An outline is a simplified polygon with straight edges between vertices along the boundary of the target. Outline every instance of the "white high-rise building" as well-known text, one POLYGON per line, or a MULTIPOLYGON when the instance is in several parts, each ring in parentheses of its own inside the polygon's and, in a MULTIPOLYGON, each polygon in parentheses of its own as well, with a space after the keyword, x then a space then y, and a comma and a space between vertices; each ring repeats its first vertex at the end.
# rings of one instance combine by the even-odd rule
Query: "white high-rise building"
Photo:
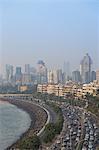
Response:
POLYGON ((89 53, 87 53, 82 60, 80 66, 80 71, 82 82, 83 83, 89 83, 91 79, 91 68, 92 62, 91 57, 87 54, 89 53))
POLYGON ((47 74, 48 75, 47 79, 48 77, 48 83, 52 83, 50 84, 54 83, 54 78, 53 71, 51 70, 49 70, 47 74))
POLYGON ((62 70, 60 69, 56 70, 52 70, 48 71, 48 83, 54 83, 55 84, 62 83, 62 70))
POLYGON ((57 84, 58 82, 58 71, 57 70, 53 70, 53 76, 54 84, 57 84))

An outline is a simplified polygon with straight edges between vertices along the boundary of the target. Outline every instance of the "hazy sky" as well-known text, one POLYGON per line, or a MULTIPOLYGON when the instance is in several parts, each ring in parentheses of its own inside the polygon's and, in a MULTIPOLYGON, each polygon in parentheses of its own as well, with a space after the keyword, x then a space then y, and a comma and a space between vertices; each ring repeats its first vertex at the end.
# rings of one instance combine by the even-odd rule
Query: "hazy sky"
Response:
POLYGON ((94 63, 94 67, 99 68, 99 0, 0 0, 0 65, 2 66, 6 64, 11 64, 20 66, 21 65, 28 63, 35 65, 39 59, 44 60, 47 66, 55 68, 56 67, 62 67, 64 61, 69 61, 73 69, 79 68, 80 61, 84 55, 88 52, 92 58, 94 63))

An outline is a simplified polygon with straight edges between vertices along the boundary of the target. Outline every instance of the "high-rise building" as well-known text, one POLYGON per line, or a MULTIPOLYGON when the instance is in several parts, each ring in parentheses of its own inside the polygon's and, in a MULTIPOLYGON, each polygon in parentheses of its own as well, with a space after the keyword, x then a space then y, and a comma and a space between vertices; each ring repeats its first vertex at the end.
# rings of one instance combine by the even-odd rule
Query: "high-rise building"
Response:
POLYGON ((64 82, 63 81, 63 77, 62 70, 60 69, 56 70, 52 70, 48 71, 48 83, 52 83, 56 84, 64 82))
POLYGON ((37 83, 44 84, 42 83, 47 83, 47 69, 44 62, 41 60, 39 60, 37 64, 37 83))
POLYGON ((81 82, 81 80, 80 71, 76 70, 78 71, 73 71, 72 74, 72 80, 75 82, 81 82))
POLYGON ((21 67, 16 67, 16 69, 15 78, 16 82, 21 82, 22 80, 22 76, 21 67))
POLYGON ((26 73, 22 74, 22 84, 27 84, 27 85, 31 84, 32 78, 31 69, 30 64, 25 64, 25 72, 26 73))
POLYGON ((18 75, 22 74, 21 69, 21 67, 16 67, 16 74, 18 74, 18 75))
POLYGON ((99 81, 99 70, 97 70, 96 73, 96 80, 99 81))
POLYGON ((35 75, 36 75, 37 71, 36 68, 32 67, 30 67, 30 74, 35 75))
POLYGON ((53 70, 53 78, 54 84, 57 84, 58 82, 58 71, 57 70, 53 70))
POLYGON ((63 75, 62 77, 63 73, 62 75, 62 69, 58 69, 57 71, 58 77, 58 83, 63 83, 63 75))
POLYGON ((25 74, 30 74, 30 64, 25 64, 25 74))
POLYGON ((67 82, 70 78, 71 77, 70 64, 69 62, 64 62, 63 69, 64 76, 65 74, 66 76, 65 78, 67 82))
POLYGON ((8 64, 6 64, 6 79, 7 81, 11 81, 11 80, 13 77, 13 66, 8 64))
POLYGON ((65 84, 66 84, 66 73, 64 71, 62 74, 62 83, 65 84))
POLYGON ((54 82, 54 78, 53 71, 51 70, 49 70, 47 74, 48 75, 47 79, 48 77, 48 83, 49 83, 53 84, 54 82))
POLYGON ((89 83, 91 80, 91 68, 92 62, 91 57, 87 54, 89 53, 87 53, 82 60, 80 64, 80 71, 82 82, 83 83, 89 83))
POLYGON ((96 80, 96 73, 97 72, 93 71, 91 73, 91 82, 94 82, 92 81, 96 80))
POLYGON ((31 75, 29 74, 22 74, 22 84, 25 85, 23 84, 27 85, 31 84, 31 75))

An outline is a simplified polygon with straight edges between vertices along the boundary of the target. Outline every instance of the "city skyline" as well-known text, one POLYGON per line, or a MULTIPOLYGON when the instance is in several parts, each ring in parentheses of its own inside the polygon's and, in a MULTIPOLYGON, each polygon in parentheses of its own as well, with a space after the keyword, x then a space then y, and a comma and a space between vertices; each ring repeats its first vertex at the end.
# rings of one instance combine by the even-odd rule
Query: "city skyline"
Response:
POLYGON ((61 68, 49 69, 46 65, 46 64, 43 60, 39 60, 37 63, 37 67, 31 66, 31 64, 24 64, 24 71, 23 71, 21 66, 18 66, 14 67, 13 65, 7 64, 5 67, 5 76, 1 76, 1 79, 3 79, 3 81, 7 81, 7 83, 22 84, 30 84, 37 83, 35 84, 52 83, 59 83, 64 84, 68 81, 73 81, 79 83, 90 83, 92 81, 97 80, 98 76, 97 77, 98 70, 93 70, 92 65, 93 60, 91 58, 89 54, 87 53, 88 54, 84 55, 79 65, 80 67, 79 69, 75 70, 71 70, 70 67, 69 63, 64 63, 63 68, 61 68))
POLYGON ((66 62, 65 60, 64 63, 60 65, 58 64, 57 63, 57 67, 53 65, 52 66, 52 67, 47 65, 47 62, 43 61, 45 60, 40 60, 36 61, 36 62, 33 66, 33 62, 32 64, 26 63, 19 65, 15 64, 17 65, 11 64, 5 64, 4 66, 0 67, 0 75, 5 75, 6 71, 5 73, 6 69, 6 66, 12 66, 13 68, 13 72, 15 73, 17 67, 21 67, 23 73, 26 72, 26 66, 30 66, 28 67, 33 68, 37 70, 38 70, 38 65, 41 64, 45 66, 49 71, 52 70, 56 70, 60 69, 64 72, 66 72, 68 76, 71 76, 72 72, 75 71, 80 71, 81 67, 81 63, 83 58, 87 56, 86 55, 89 55, 90 58, 92 62, 91 63, 91 71, 95 70, 93 71, 95 71, 99 70, 99 68, 95 68, 93 67, 94 65, 93 66, 94 62, 93 59, 92 59, 88 53, 85 53, 87 54, 83 55, 82 59, 80 60, 79 64, 76 64, 78 65, 74 68, 72 67, 69 61, 66 62))
MULTIPOLYGON (((22 66, 25 64, 32 64, 34 67, 39 59, 44 60, 48 68, 62 68, 64 62, 70 62, 71 68, 73 70, 79 69, 79 64, 83 56, 88 52, 93 61, 93 68, 98 70, 99 66, 99 46, 98 42, 99 36, 99 26, 98 28, 99 20, 99 12, 98 7, 99 9, 99 3, 95 0, 83 0, 85 1, 79 0, 80 1, 75 0, 75 2, 71 1, 42 1, 44 0, 38 1, 24 1, 22 0, 18 1, 14 1, 10 0, 10 4, 5 0, 0 0, 0 6, 1 10, 0 17, 0 65, 3 69, 6 64, 11 64, 15 66, 22 66)), ((0 71, 1 74, 1 68, 0 71)))

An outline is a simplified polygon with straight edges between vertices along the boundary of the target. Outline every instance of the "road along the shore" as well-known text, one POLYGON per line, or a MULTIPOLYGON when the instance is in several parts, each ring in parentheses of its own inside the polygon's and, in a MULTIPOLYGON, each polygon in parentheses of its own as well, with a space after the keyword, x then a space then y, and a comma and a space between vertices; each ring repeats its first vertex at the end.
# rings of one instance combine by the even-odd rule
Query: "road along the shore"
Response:
POLYGON ((18 108, 22 109, 27 112, 30 116, 31 120, 31 124, 29 129, 25 133, 21 135, 19 140, 15 141, 15 143, 11 145, 8 149, 12 148, 17 147, 21 140, 22 139, 26 137, 29 137, 34 135, 32 134, 37 134, 39 137, 43 132, 44 131, 46 124, 48 124, 50 121, 50 114, 48 110, 42 106, 38 105, 40 104, 35 104, 35 102, 27 101, 23 100, 9 99, 1 99, 1 101, 6 101, 12 104, 17 106, 18 108))

